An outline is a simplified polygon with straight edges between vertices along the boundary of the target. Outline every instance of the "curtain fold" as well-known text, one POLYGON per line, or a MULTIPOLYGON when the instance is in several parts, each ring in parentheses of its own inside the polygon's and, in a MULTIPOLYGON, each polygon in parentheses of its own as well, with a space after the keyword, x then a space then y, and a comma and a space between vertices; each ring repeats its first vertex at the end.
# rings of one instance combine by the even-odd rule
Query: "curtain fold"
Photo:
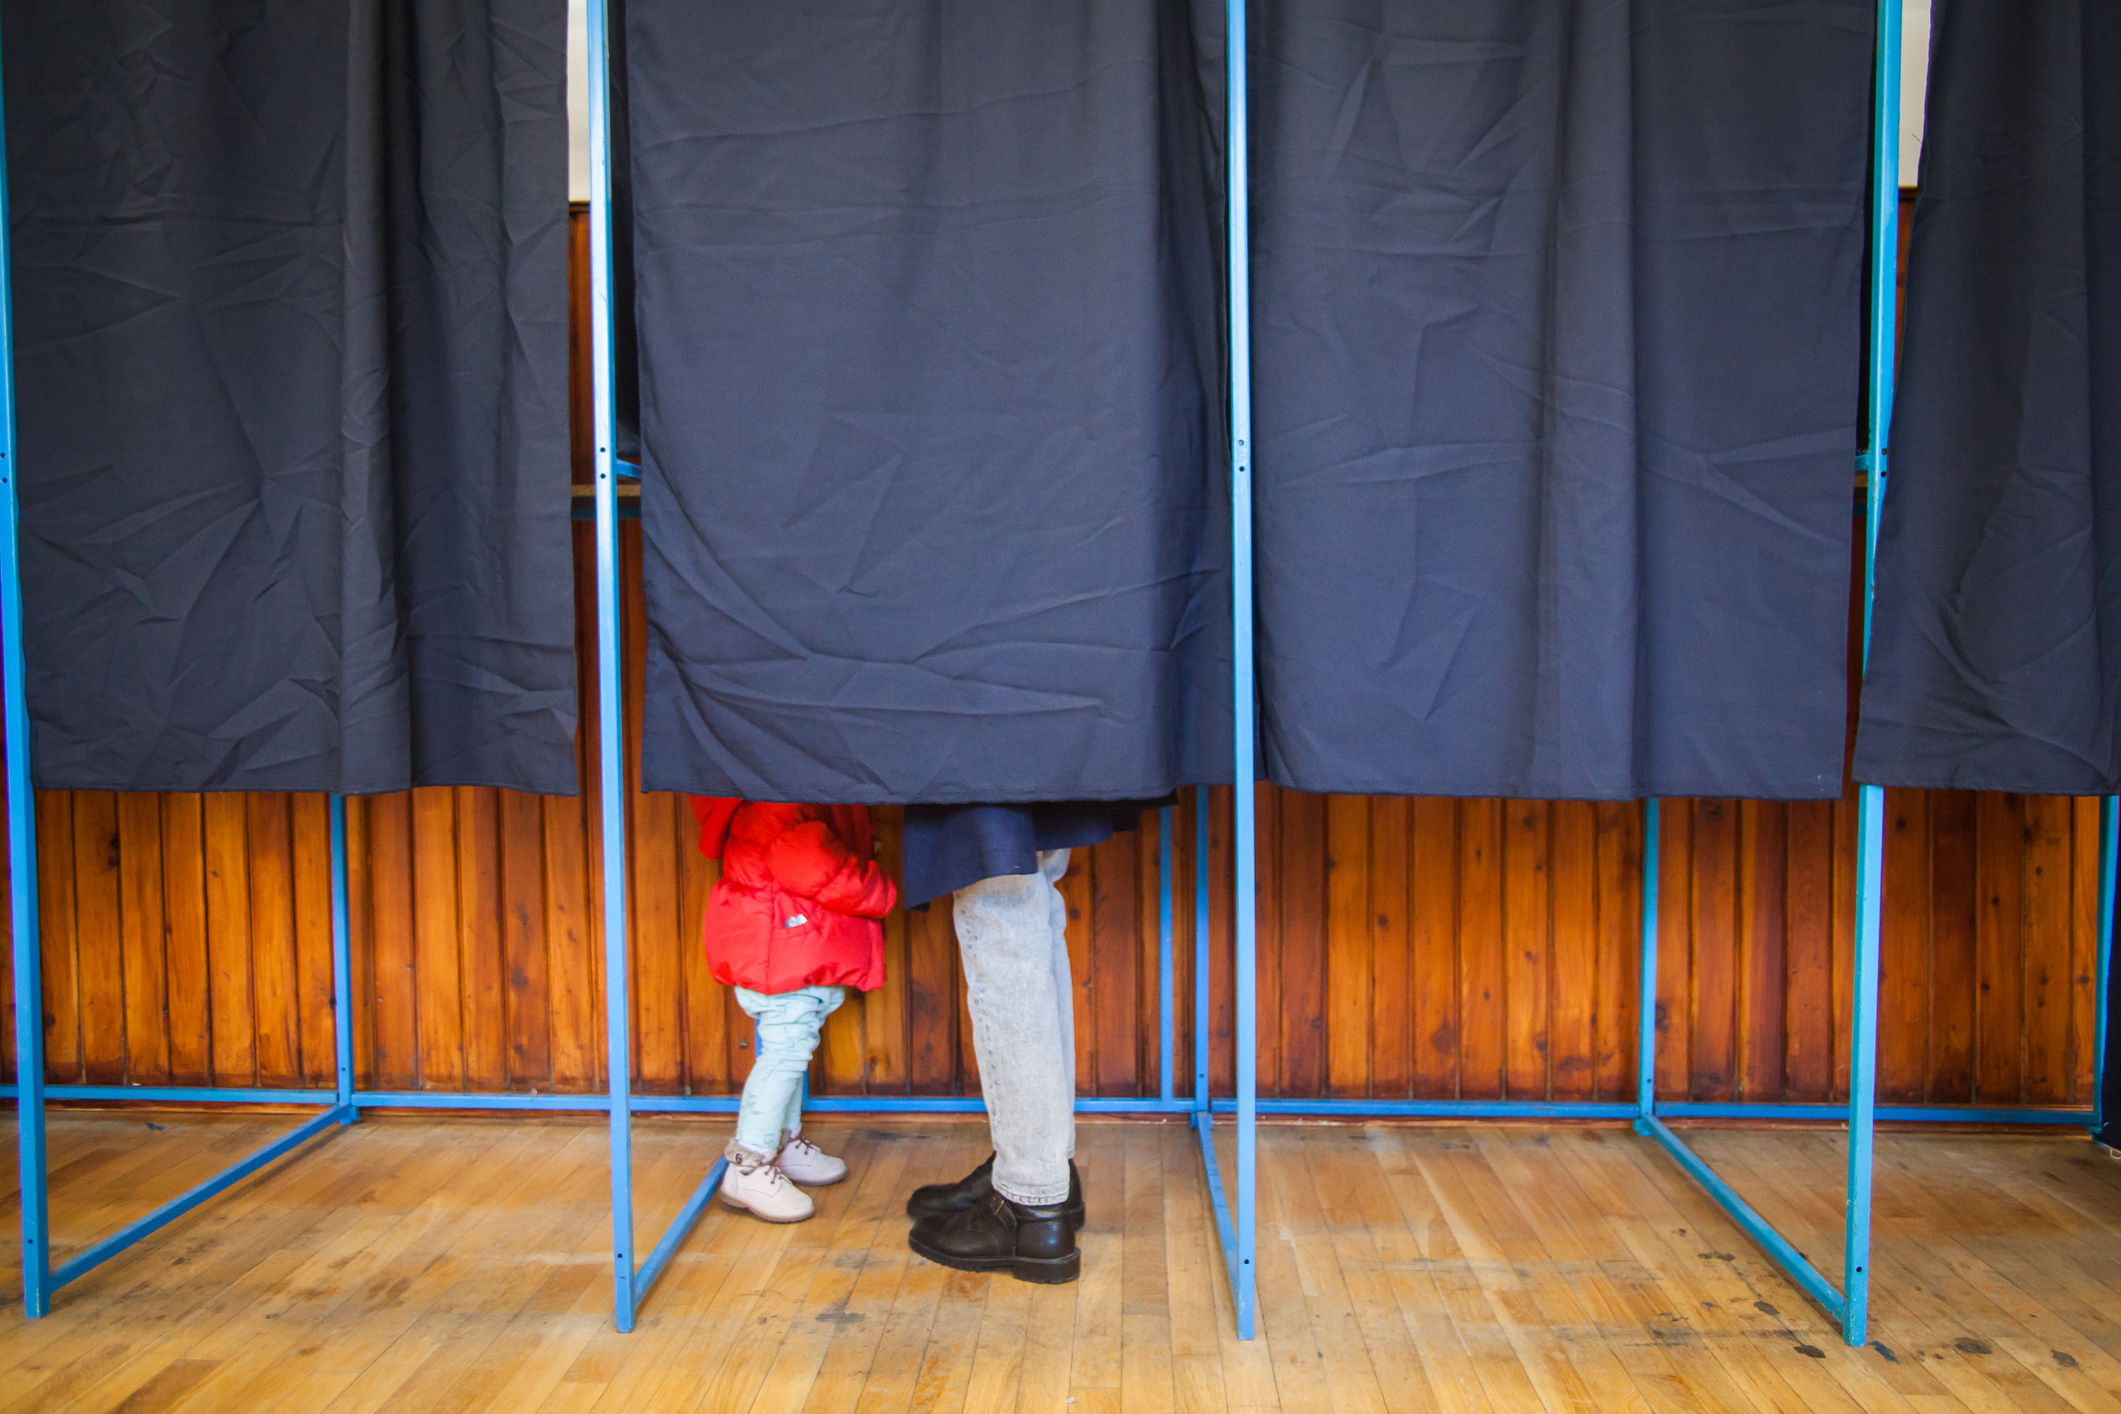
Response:
POLYGON ((935 803, 1157 798, 1181 782, 1229 778, 1228 529, 1215 193, 1220 7, 1181 0, 865 0, 801 7, 627 0, 626 29, 649 629, 643 785, 757 799, 935 803))
POLYGON ((416 785, 481 784, 571 795, 577 781, 567 439, 565 0, 4 0, 5 73, 28 688, 39 786, 72 789, 389 791, 416 785))
POLYGON ((1874 9, 1866 0, 1515 0, 1260 0, 1254 66, 1255 291, 1260 673, 1266 773, 1279 784, 1309 791, 1568 798, 1692 795, 1827 799, 1841 794, 1846 710, 1845 650, 1874 9))
POLYGON ((2060 0, 2031 6, 2002 0, 1939 0, 1934 17, 1924 148, 1906 281, 1904 334, 1877 557, 1874 630, 1855 760, 1856 778, 1876 784, 2082 795, 2121 792, 2121 83, 2121 10, 2106 0, 2060 0))

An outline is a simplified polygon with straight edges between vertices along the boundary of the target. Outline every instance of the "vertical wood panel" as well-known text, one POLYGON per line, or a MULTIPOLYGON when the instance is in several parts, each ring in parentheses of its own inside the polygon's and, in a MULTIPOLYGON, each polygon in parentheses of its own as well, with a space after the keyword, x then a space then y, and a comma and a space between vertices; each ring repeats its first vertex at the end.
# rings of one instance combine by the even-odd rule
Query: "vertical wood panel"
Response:
POLYGON ((1930 1043, 1923 1098, 1932 1103, 1969 1104, 1974 1098, 1977 950, 1977 871, 1974 793, 1962 791, 1935 791, 1930 796, 1930 848, 1931 946, 1928 1006, 1930 1043))
POLYGON ((1740 839, 1737 801, 1703 798, 1692 803, 1692 975, 1693 993, 1691 1090, 1696 1099, 1727 1100, 1734 1098, 1738 1021, 1736 1007, 1739 970, 1736 925, 1740 839))
POLYGON ((1888 790, 1885 794, 1885 831, 1881 915, 1879 1007, 1881 1030, 1878 1060, 1880 1098, 1905 1103, 1921 1100, 1928 1061, 1927 1001, 1930 983, 1929 834, 1926 791, 1888 790))
POLYGON ((1603 1100, 1632 1100, 1637 1082, 1638 1016, 1641 955, 1642 807, 1608 802, 1595 805, 1596 929, 1598 948, 1597 1048, 1595 1098, 1603 1100))
POLYGON ((459 901, 464 1073, 468 1087, 480 1090, 505 1090, 509 1079, 501 865, 500 850, 499 791, 490 787, 458 787, 452 791, 457 825, 456 877, 459 901))
POLYGON ((295 948, 293 852, 287 795, 278 793, 254 793, 247 796, 252 961, 257 1065, 260 1083, 270 1086, 295 1086, 301 1079, 299 1047, 299 1002, 295 948))
POLYGON ((1786 828, 1788 848, 1784 1055, 1785 1097, 1793 1101, 1824 1101, 1833 1093, 1834 1011, 1833 975, 1834 927, 1834 804, 1830 802, 1799 802, 1789 805, 1786 828))
POLYGON ((1548 860, 1550 805, 1545 801, 1509 801, 1503 807, 1504 959, 1507 1093, 1515 1098, 1546 1099, 1549 1034, 1549 979, 1551 970, 1548 860))
POLYGON ((1464 1098, 1496 1099, 1505 1095, 1508 1056, 1502 851, 1504 801, 1467 800, 1460 802, 1458 870, 1459 877, 1460 1041, 1460 1095, 1464 1098))
POLYGON ((76 876, 74 822, 75 795, 68 792, 40 791, 37 795, 39 900, 45 1052, 48 1078, 52 1083, 82 1083, 84 1079, 82 1047, 83 998, 80 989, 76 910, 76 876))
POLYGON ((1371 1063, 1375 1047, 1371 1029, 1376 959, 1370 892, 1373 868, 1371 849, 1371 803, 1368 797, 1336 795, 1325 798, 1324 909, 1326 1093, 1339 1098, 1363 1098, 1370 1093, 1371 1063))
POLYGON ((2026 1098, 2036 1104, 2062 1103, 2071 1098, 2070 1028, 2071 996, 2070 888, 2072 877, 2069 835, 2072 805, 2062 797, 2026 797, 2026 849, 2024 881, 2024 999, 2027 1043, 2026 1098))
POLYGON ((204 835, 202 797, 194 793, 160 796, 164 875, 165 944, 168 964, 170 1067, 171 1084, 202 1087, 214 1083, 214 1066, 205 875, 204 835))
POLYGON ((408 793, 374 796, 365 801, 369 841, 370 916, 373 929, 373 984, 376 1081, 381 1088, 410 1090, 420 1088, 418 987, 413 896, 414 889, 412 796, 408 793))
POLYGON ((1786 1042, 1783 1032, 1788 843, 1786 806, 1775 802, 1744 801, 1740 804, 1741 868, 1739 935, 1739 999, 1738 1089, 1748 1100, 1775 1100, 1783 1097, 1786 1042))
POLYGON ((1550 844, 1552 985, 1548 1038, 1548 1094, 1556 1100, 1590 1100, 1597 1094, 1600 933, 1598 925, 1597 858, 1598 806, 1585 802, 1558 802, 1552 807, 1550 844))
POLYGON ((1693 910, 1693 851, 1694 801, 1670 798, 1660 805, 1658 861, 1659 891, 1656 998, 1654 1092, 1659 1098, 1687 1099, 1693 1091, 1692 1074, 1694 995, 1690 917, 1693 910))
POLYGON ((256 1084, 257 1020, 255 1015, 251 947, 250 865, 247 803, 241 795, 211 792, 202 798, 205 903, 210 974, 209 987, 212 1036, 212 1067, 216 1084, 245 1086, 256 1084))
POLYGON ((1460 955, 1462 946, 1457 914, 1458 900, 1459 813, 1457 801, 1432 797, 1415 798, 1411 810, 1412 879, 1409 912, 1412 952, 1415 1092, 1421 1097, 1456 1098, 1459 1092, 1460 955))
POLYGON ((1367 899, 1373 929, 1370 941, 1371 1019, 1368 1093, 1379 1098, 1405 1098, 1412 1092, 1414 1039, 1412 937, 1409 917, 1412 802, 1402 797, 1370 800, 1369 843, 1372 870, 1367 899))
POLYGON ((1976 1067, 1978 1100, 1991 1104, 2012 1104, 2024 1100, 2024 1031, 2022 911, 2026 797, 2013 794, 1987 793, 1976 796, 1977 926, 1977 970, 1976 1067))
POLYGON ((1156 936, 1156 919, 1139 917, 1141 836, 1139 828, 1122 832, 1085 853, 1091 866, 1091 910, 1085 932, 1091 970, 1090 989, 1096 1000, 1096 1073, 1094 1094, 1129 1097, 1141 1093, 1140 1051, 1143 1028, 1156 1026, 1155 1008, 1141 995, 1136 961, 1145 941, 1153 949, 1156 936))
POLYGON ((126 1076, 129 1083, 148 1085, 169 1084, 168 978, 164 928, 160 800, 157 796, 126 792, 117 797, 123 983, 125 992, 126 1076))
POLYGON ((290 797, 293 864, 300 1053, 305 1084, 330 1087, 336 1083, 337 1034, 334 1009, 335 981, 332 954, 332 874, 329 797, 308 792, 290 797))

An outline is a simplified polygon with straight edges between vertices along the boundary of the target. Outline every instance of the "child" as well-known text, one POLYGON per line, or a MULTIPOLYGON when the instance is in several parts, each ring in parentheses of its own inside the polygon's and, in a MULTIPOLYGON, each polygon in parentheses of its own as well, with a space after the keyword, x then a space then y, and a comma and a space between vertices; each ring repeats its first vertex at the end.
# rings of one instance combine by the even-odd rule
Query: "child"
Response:
POLYGON ((813 1216, 814 1204, 796 1185, 825 1186, 845 1179, 848 1167, 799 1136, 804 1079, 824 1021, 843 1002, 847 987, 871 991, 884 981, 881 919, 895 905, 897 888, 872 860, 867 806, 752 803, 726 798, 692 797, 702 854, 723 864, 705 910, 704 947, 715 979, 733 987, 740 1007, 757 1023, 757 1055, 746 1083, 720 1195, 724 1203, 772 1222, 799 1222, 813 1216))

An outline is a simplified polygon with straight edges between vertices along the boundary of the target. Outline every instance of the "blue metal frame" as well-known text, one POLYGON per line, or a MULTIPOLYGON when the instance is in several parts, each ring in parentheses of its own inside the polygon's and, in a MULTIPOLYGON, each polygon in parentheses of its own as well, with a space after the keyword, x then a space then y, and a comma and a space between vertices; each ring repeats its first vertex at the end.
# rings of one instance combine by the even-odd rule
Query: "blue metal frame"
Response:
MULTIPOLYGON (((331 798, 332 920, 336 1070, 333 1090, 45 1085, 43 1077, 34 826, 23 671, 12 377, 0 378, 0 713, 4 713, 19 1086, 0 1089, 18 1100, 26 1310, 40 1316, 57 1288, 313 1138, 373 1107, 521 1111, 609 1111, 616 1327, 630 1332, 643 1299, 710 1202, 725 1167, 718 1160, 639 1267, 633 1261, 630 1125, 633 1113, 734 1113, 737 1096, 631 1096, 629 1084, 627 862, 619 673, 616 480, 640 471, 614 457, 611 385, 608 14, 599 0, 590 5, 592 194, 591 251, 600 729, 599 744, 609 1081, 605 1096, 364 1091, 354 1088, 345 800, 331 798), (46 1099, 324 1105, 323 1111, 264 1148, 52 1269, 49 1263, 44 1119, 46 1099)), ((1259 1113, 1354 1118, 1628 1120, 1657 1140, 1814 1299, 1840 1319, 1850 1345, 1864 1343, 1867 1308, 1872 1136, 1875 1122, 2101 1124, 2103 1111, 1874 1106, 1883 792, 1863 786, 1859 798, 1858 942, 1849 1105, 1657 1103, 1655 1093, 1660 802, 1645 802, 1638 1093, 1633 1103, 1258 1100, 1256 1068, 1256 861, 1249 259, 1246 0, 1226 0, 1229 373, 1234 637, 1235 896, 1234 943, 1236 1096, 1210 1098, 1210 792, 1195 790, 1194 1054, 1192 1094, 1176 1096, 1174 812, 1159 819, 1159 1095, 1152 1099, 1079 1099, 1079 1113, 1186 1115, 1196 1130, 1242 1339, 1256 1332, 1256 1126, 1259 1113), (1769 1118, 1810 1121, 1846 1118, 1851 1134, 1846 1268, 1839 1292, 1683 1143, 1665 1119, 1769 1118), (1214 1149, 1214 1115, 1236 1116, 1235 1215, 1214 1149)), ((1884 488, 1892 387, 1900 0, 1879 0, 1872 209, 1869 418, 1863 468, 1869 472, 1864 644, 1868 653, 1876 532, 1884 488)), ((2121 798, 2102 803, 2097 1060, 2103 1071, 2121 798)), ((978 1097, 859 1096, 811 1098, 807 1108, 826 1113, 978 1113, 978 1097)), ((10 292, 0 277, 0 369, 12 370, 10 292)), ((0 180, 0 275, 5 266, 6 188, 0 180)))
MULTIPOLYGON (((1850 1092, 1846 1110, 1849 1142, 1843 1281, 1839 1291, 1701 1161, 1663 1121, 1662 1114, 1730 1112, 1742 1107, 1660 1106, 1654 1102, 1654 905, 1645 907, 1644 1027, 1639 1059, 1644 1075, 1636 1130, 1657 1140, 1806 1292, 1841 1323, 1846 1344, 1861 1347, 1867 1338, 1874 1140, 1884 791, 1864 784, 1858 788, 1858 856, 1850 1092)), ((1867 666, 1875 590, 1876 544, 1886 482, 1896 336, 1899 82, 1903 0, 1878 0, 1873 101, 1866 436, 1859 467, 1867 473, 1864 588, 1864 661, 1867 666)), ((1646 905, 1653 900, 1657 865, 1655 801, 1649 803, 1644 869, 1646 905)))
POLYGON ((2116 903, 2117 865, 2121 859, 2121 795, 2102 798, 2100 818, 2099 908, 2096 950, 2095 1037, 2093 1105, 2090 1129, 2096 1137, 2105 1131, 2104 1086, 2108 1040, 2108 1016, 2111 993, 2111 961, 2116 903))

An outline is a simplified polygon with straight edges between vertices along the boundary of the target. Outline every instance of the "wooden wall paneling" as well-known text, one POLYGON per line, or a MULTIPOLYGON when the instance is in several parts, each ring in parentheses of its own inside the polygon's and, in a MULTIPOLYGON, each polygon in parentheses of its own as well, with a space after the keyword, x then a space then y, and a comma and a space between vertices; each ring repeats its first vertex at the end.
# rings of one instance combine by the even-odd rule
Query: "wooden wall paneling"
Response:
POLYGON ((1721 1101, 1736 1098, 1737 988, 1740 966, 1737 943, 1738 882, 1741 841, 1738 801, 1700 798, 1692 803, 1692 907, 1688 916, 1692 933, 1693 1038, 1690 1089, 1696 1099, 1721 1101))
POLYGON ((2026 1099, 2037 1104, 2065 1103, 2071 1098, 2070 1029, 2071 989, 2070 890, 2072 875, 2069 841, 2071 802, 2064 798, 2035 796, 2026 797, 2026 848, 2023 901, 2024 993, 2027 1044, 2026 1099))
POLYGON ((1234 990, 1234 869, 1235 793, 1231 787, 1210 787, 1209 837, 1210 871, 1210 1093, 1229 1094, 1234 1090, 1235 1063, 1234 990))
POLYGON ((1930 839, 1927 792, 1895 789, 1885 792, 1883 886, 1881 905, 1878 1078, 1880 1099, 1898 1103, 1920 1101, 1927 1071, 1930 922, 1930 839))
POLYGON ((257 1084, 257 1025, 251 944, 251 906, 248 807, 243 795, 215 792, 201 796, 204 903, 207 929, 212 1072, 215 1084, 245 1086, 257 1084))
MULTIPOLYGON (((678 847, 695 848, 676 817, 681 810, 687 825, 694 823, 688 805, 671 793, 635 794, 630 805, 634 826, 631 914, 633 970, 630 990, 637 1075, 643 1094, 673 1094, 681 1091, 683 1078, 682 1009, 685 991, 682 980, 681 886, 678 875, 678 847)), ((844 1029, 845 1024, 837 1014, 827 1026, 844 1029)))
POLYGON ((1833 986, 1832 1059, 1833 1084, 1830 1099, 1845 1100, 1850 1088, 1850 1041, 1853 1011, 1853 983, 1856 916, 1855 902, 1859 837, 1858 791, 1851 786, 1833 807, 1834 856, 1833 861, 1834 899, 1832 911, 1834 938, 1831 961, 1833 986))
MULTIPOLYGON (((1257 1013, 1255 1067, 1261 1093, 1293 1095, 1284 1068, 1286 1019, 1282 1003, 1283 943, 1282 914, 1284 893, 1281 863, 1285 846, 1282 815, 1282 791, 1262 783, 1255 800, 1255 871, 1257 875, 1254 978, 1257 1013)), ((1235 963, 1235 937, 1232 933, 1233 968, 1235 963)))
POLYGON ((369 818, 370 798, 349 798, 346 812, 351 983, 356 1084, 363 1088, 376 1089, 378 1072, 376 991, 375 912, 373 904, 373 864, 369 818))
MULTIPOLYGON (((1329 995, 1331 958, 1326 937, 1327 796, 1282 790, 1275 793, 1278 828, 1276 924, 1280 943, 1278 977, 1282 1082, 1279 1094, 1303 1099, 1325 1095, 1327 999, 1329 995)), ((1366 960, 1349 959, 1351 966, 1365 966, 1366 960)))
POLYGON ((1458 870, 1459 874, 1460 1060, 1459 1097, 1470 1099, 1501 1099, 1506 1093, 1508 1051, 1502 851, 1504 801, 1471 798, 1460 802, 1458 870))
POLYGON ((303 1084, 329 1088, 336 1084, 337 1031, 334 1008, 335 982, 333 961, 332 878, 329 796, 315 793, 292 794, 289 801, 293 876, 297 993, 297 1032, 303 1084))
POLYGON ((1977 1102, 2007 1105, 2024 1101, 2024 1029, 2025 1023, 2022 933, 2023 876, 2025 845, 2025 796, 1986 792, 1976 797, 1977 961, 1976 1074, 1977 1102))
POLYGON ((1642 806, 1603 801, 1595 805, 1596 937, 1598 956, 1595 1078, 1592 1099, 1631 1101, 1635 1096, 1639 1044, 1637 1018, 1641 952, 1642 806))
POLYGON ((1366 900, 1370 930, 1370 1011, 1367 1097, 1401 1099, 1411 1096, 1414 1085, 1413 1049, 1414 1045, 1413 970, 1410 894, 1412 800, 1383 796, 1369 801, 1368 838, 1371 874, 1366 900))
POLYGON ((1654 1092, 1661 1099, 1683 1100, 1692 1097, 1693 950, 1692 946, 1694 801, 1675 797, 1661 802, 1659 812, 1659 897, 1656 995, 1654 1092))
POLYGON ((551 1019, 544 832, 546 802, 539 797, 504 789, 497 797, 502 903, 501 921, 506 972, 506 988, 503 1004, 509 1089, 551 1088, 551 1019))
POLYGON ((413 797, 402 792, 367 798, 370 871, 370 915, 373 931, 375 1065, 377 1085, 383 1089, 406 1090, 421 1088, 419 990, 416 946, 413 797))
POLYGON ((1410 804, 1410 888, 1408 908, 1414 1041, 1412 1054, 1414 1096, 1422 1098, 1456 1098, 1459 1094, 1461 934, 1458 922, 1459 867, 1459 802, 1450 799, 1418 796, 1410 804))
POLYGON ((1790 803, 1785 825, 1788 850, 1784 963, 1784 1097, 1791 1101, 1824 1102, 1833 1091, 1835 898, 1834 891, 1834 804, 1823 800, 1790 803))
POLYGON ((1549 856, 1551 804, 1547 801, 1502 801, 1503 938, 1506 1093, 1514 1098, 1545 1099, 1548 1093, 1548 1057, 1550 1016, 1551 928, 1549 856))
POLYGON ((681 841, 677 864, 682 900, 679 964, 684 996, 683 1012, 686 1086, 689 1094, 727 1094, 730 1068, 728 1024, 723 988, 712 979, 702 943, 702 921, 707 897, 719 875, 719 863, 706 860, 698 851, 696 826, 686 805, 675 809, 681 841))
MULTIPOLYGON (((458 886, 458 839, 454 797, 448 787, 420 787, 408 793, 406 809, 411 831, 412 923, 410 957, 415 996, 412 1009, 415 1026, 417 1086, 454 1091, 464 1086, 463 989, 458 886)), ((396 811, 386 810, 385 817, 395 820, 396 811)))
POLYGON ((910 1093, 917 1095, 945 1095, 953 1093, 956 1076, 958 1002, 954 928, 950 920, 951 902, 948 896, 904 915, 908 956, 905 988, 908 1033, 907 1080, 910 1093))
POLYGON ((1597 1092, 1600 955, 1596 846, 1598 807, 1590 802, 1557 802, 1551 807, 1548 848, 1551 907, 1549 994, 1547 1029, 1547 1098, 1558 1100, 1591 1100, 1597 1092))
POLYGON ((1370 895, 1376 872, 1371 833, 1371 798, 1333 794, 1323 798, 1323 970, 1325 974, 1324 1023, 1324 1092, 1334 1098, 1364 1098, 1369 1095, 1375 1043, 1372 1032, 1377 944, 1370 895))
POLYGON ((2070 931, 2072 951, 2069 1096, 2072 1102, 2090 1105, 2100 1078, 2096 1074, 2097 979, 2100 801, 2096 796, 2065 802, 2073 811, 2071 846, 2073 858, 2070 931))
POLYGON ((132 1084, 168 1084, 170 1071, 167 1019, 168 981, 164 929, 159 798, 150 794, 122 793, 116 797, 120 910, 120 941, 125 1004, 122 1013, 125 1030, 126 1078, 132 1084))
POLYGON ((1087 990, 1093 1001, 1095 1065, 1092 1095, 1130 1098, 1142 1093, 1141 1045, 1144 1027, 1153 1035, 1157 1023, 1154 1004, 1139 991, 1138 940, 1147 939, 1153 954, 1156 931, 1154 914, 1145 920, 1138 914, 1142 836, 1138 825, 1088 850, 1090 901, 1085 932, 1091 970, 1087 990))
POLYGON ((250 793, 246 798, 250 852, 251 936, 258 1072, 263 1085, 293 1087, 301 1082, 299 1039, 299 996, 296 966, 292 835, 287 796, 283 793, 250 793))
MULTIPOLYGON (((82 1049, 82 1022, 85 1000, 80 989, 76 909, 76 878, 73 792, 41 791, 36 793, 39 887, 39 932, 47 1077, 51 1083, 82 1083, 85 1076, 82 1049)), ((14 1082, 12 1035, 4 1052, 8 1058, 7 1082, 14 1082)))
POLYGON ((1203 931, 1196 916, 1198 865, 1205 842, 1199 830, 1195 787, 1182 791, 1174 813, 1174 854, 1173 905, 1174 909, 1175 1093, 1190 1097, 1195 1093, 1196 1020, 1195 997, 1198 935, 1203 931))
POLYGON ((1922 1098, 1930 1103, 1969 1104, 1974 1100, 1974 1056, 1976 1015, 1977 923, 1975 797, 1971 791, 1932 791, 1929 798, 1930 874, 1926 890, 1931 901, 1928 1007, 1929 1046, 1922 1098))
POLYGON ((1747 1100, 1776 1100, 1783 1097, 1786 1042, 1783 1032, 1785 1009, 1784 983, 1787 937, 1788 813, 1783 802, 1739 801, 1740 858, 1738 1014, 1739 1024, 1736 1089, 1747 1100))
MULTIPOLYGON (((1137 825, 1138 841, 1134 856, 1134 913, 1139 929, 1136 939, 1122 940, 1122 953, 1131 955, 1139 1024, 1135 1040, 1137 1094, 1160 1097, 1164 1078, 1161 1053, 1161 1033, 1165 1015, 1162 1005, 1159 948, 1162 931, 1161 894, 1161 811, 1142 811, 1137 825)), ((1172 1012, 1174 1048, 1173 1084, 1185 1068, 1175 1058, 1180 1055, 1176 1006, 1172 1012)), ((1174 894, 1173 937, 1173 983, 1176 990, 1179 975, 1174 894)), ((1175 862, 1177 843, 1174 825, 1174 881, 1178 875, 1175 862)))
POLYGON ((169 794, 158 797, 162 814, 163 900, 169 1000, 167 1024, 169 1036, 171 1084, 198 1087, 215 1084, 205 874, 203 803, 199 794, 169 794))
POLYGON ((455 876, 458 902, 463 1071, 468 1088, 483 1091, 505 1090, 509 1079, 506 1003, 506 960, 503 947, 499 809, 499 791, 492 787, 459 786, 451 789, 456 826, 455 876))
POLYGON ((576 639, 581 678, 577 754, 581 761, 582 792, 574 799, 555 797, 545 799, 545 858, 552 1087, 564 1091, 594 1088, 602 1074, 604 1031, 593 974, 602 970, 591 913, 596 892, 589 875, 595 861, 590 844, 590 815, 597 810, 595 755, 599 728, 596 684, 594 536, 588 523, 577 522, 576 531, 576 639))

